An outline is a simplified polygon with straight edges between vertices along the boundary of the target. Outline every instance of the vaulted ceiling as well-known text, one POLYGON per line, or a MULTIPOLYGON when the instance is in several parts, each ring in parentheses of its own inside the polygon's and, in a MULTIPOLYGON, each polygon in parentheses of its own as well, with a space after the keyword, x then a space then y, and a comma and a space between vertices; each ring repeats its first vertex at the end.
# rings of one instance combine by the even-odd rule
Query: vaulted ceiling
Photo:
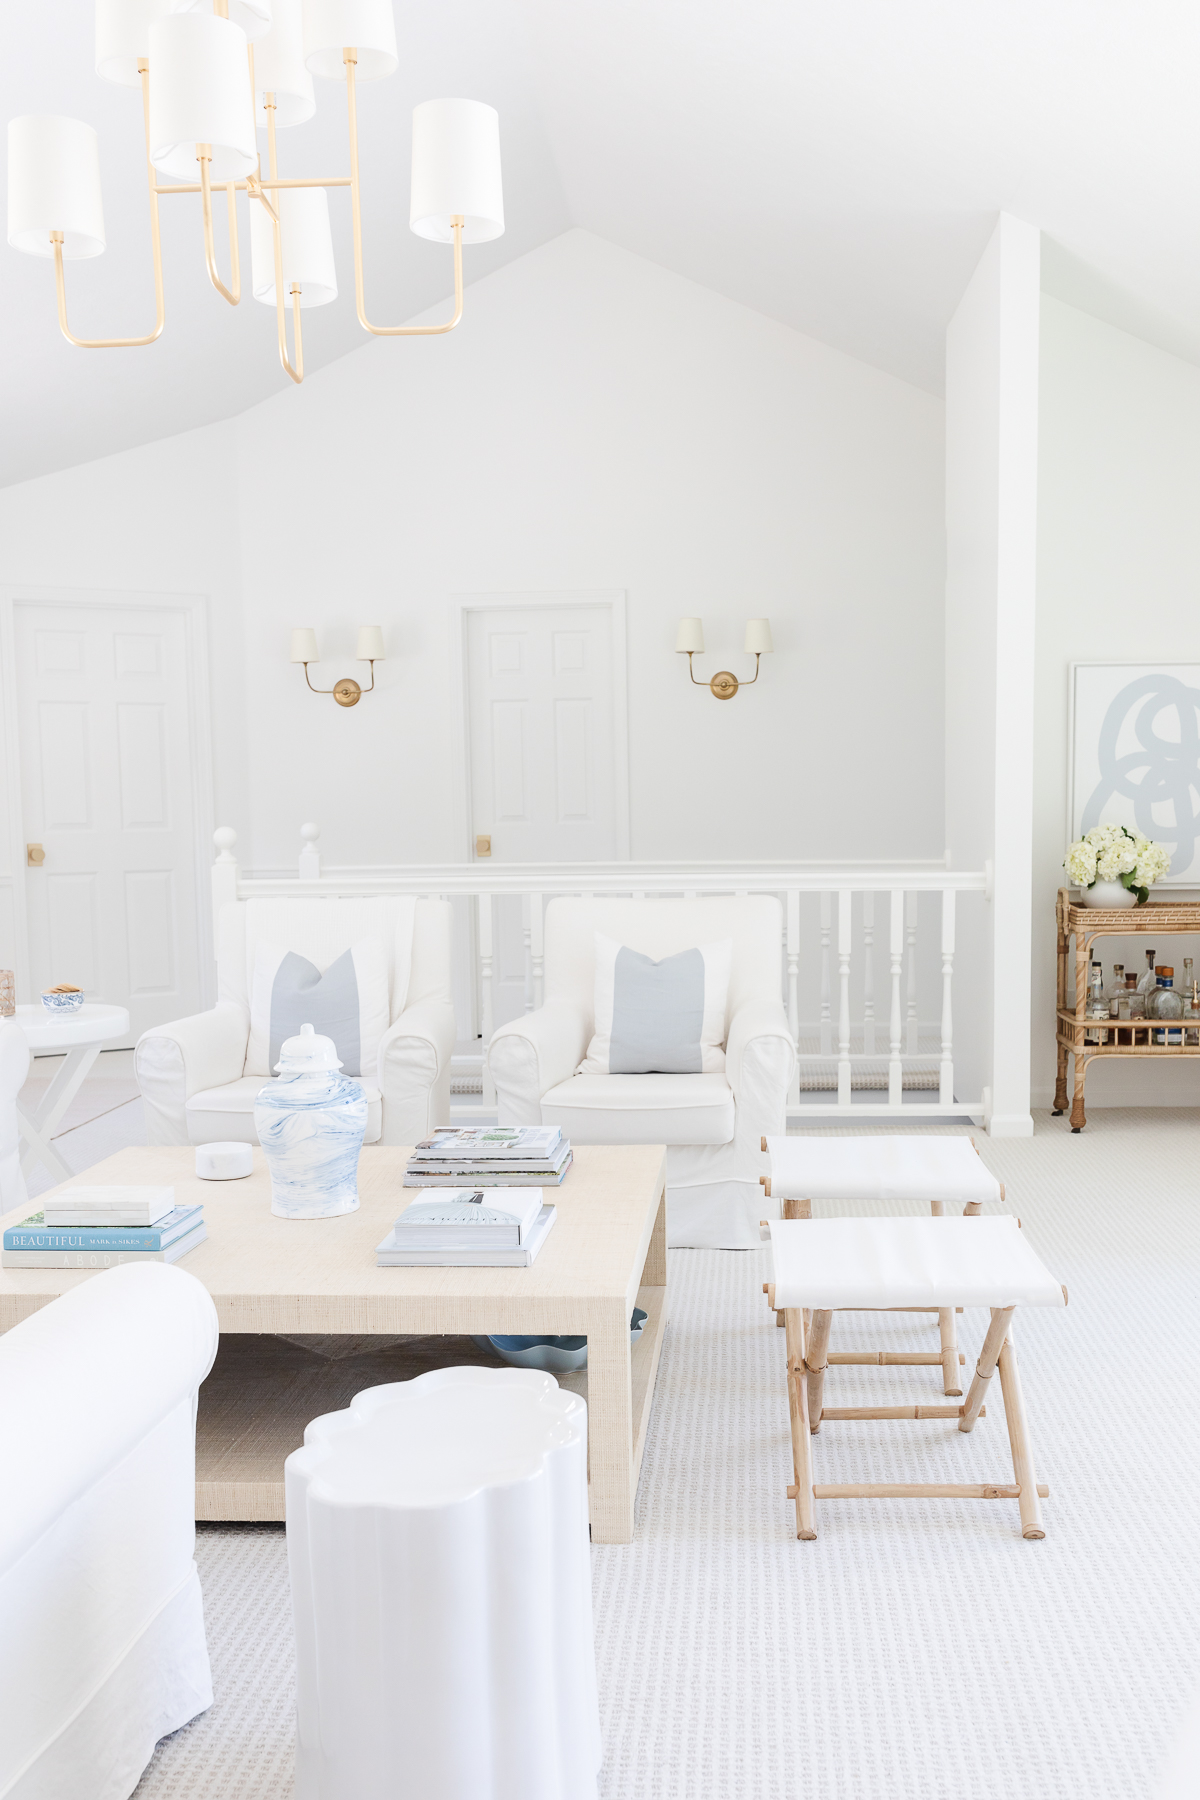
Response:
MULTIPOLYGON (((449 254, 406 230, 410 109, 422 98, 457 93, 489 101, 500 110, 508 231, 497 243, 467 251, 469 281, 577 224, 907 380, 938 391, 944 328, 1001 208, 1040 225, 1046 235, 1045 280, 1051 291, 1194 361, 1200 350, 1200 11, 1178 0, 736 0, 395 0, 402 66, 396 77, 361 90, 368 309, 383 322, 406 320, 450 293, 449 254)), ((287 386, 276 356, 274 311, 249 299, 232 311, 205 279, 198 199, 162 203, 168 315, 165 336, 149 350, 70 350, 56 330, 52 265, 0 247, 0 481, 8 483, 232 415, 287 386)), ((108 253, 68 267, 71 325, 83 336, 145 331, 153 315, 139 96, 93 75, 91 0, 8 9, 0 87, 3 115, 56 111, 85 119, 99 130, 108 253)), ((347 196, 332 198, 341 292, 335 304, 305 313, 305 365, 314 370, 368 341, 354 319, 347 196)), ((342 173, 348 167, 343 88, 319 81, 316 119, 280 136, 282 172, 342 173)), ((243 201, 242 255, 250 261, 243 201)))

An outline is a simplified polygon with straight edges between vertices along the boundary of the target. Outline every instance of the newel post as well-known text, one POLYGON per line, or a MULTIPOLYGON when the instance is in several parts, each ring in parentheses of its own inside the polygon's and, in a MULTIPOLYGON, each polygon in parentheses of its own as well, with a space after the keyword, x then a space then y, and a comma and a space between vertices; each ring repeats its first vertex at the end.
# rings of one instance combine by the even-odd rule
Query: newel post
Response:
POLYGON ((221 827, 214 832, 213 839, 217 852, 211 871, 214 942, 214 955, 217 954, 219 943, 220 915, 222 907, 237 902, 239 871, 234 849, 237 839, 236 831, 228 827, 221 827))

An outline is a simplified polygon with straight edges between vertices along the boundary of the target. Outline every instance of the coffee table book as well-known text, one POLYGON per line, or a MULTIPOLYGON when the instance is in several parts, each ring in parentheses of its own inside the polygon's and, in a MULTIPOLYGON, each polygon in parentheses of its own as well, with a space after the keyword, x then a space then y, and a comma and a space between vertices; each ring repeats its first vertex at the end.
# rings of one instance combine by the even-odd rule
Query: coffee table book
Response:
MULTIPOLYGON (((381 1380, 339 1347, 379 1345, 377 1365, 403 1358, 405 1339, 507 1335, 588 1337, 588 1371, 561 1379, 588 1400, 590 1518, 596 1542, 628 1542, 633 1534, 634 1502, 667 1317, 665 1146, 577 1146, 574 1166, 563 1186, 544 1190, 559 1216, 532 1268, 377 1268, 374 1252, 413 1192, 402 1185, 409 1150, 390 1146, 366 1147, 359 1163, 360 1210, 334 1219, 288 1220, 271 1217, 269 1178, 261 1149, 255 1148, 253 1173, 237 1183, 204 1182, 195 1176, 195 1150, 184 1145, 125 1149, 65 1185, 173 1184, 178 1205, 203 1203, 209 1237, 183 1264, 213 1295, 222 1334, 216 1367, 201 1389, 197 1439, 197 1518, 274 1521, 283 1519, 283 1464, 311 1419, 348 1405, 355 1394, 381 1380), (631 1341, 629 1323, 635 1304, 648 1314, 642 1333, 631 1341)), ((90 1275, 77 1270, 0 1269, 0 1330, 8 1329, 90 1275)), ((31 1210, 27 1202, 0 1222, 15 1225, 31 1210)), ((463 1360, 480 1359, 469 1342, 463 1360)))

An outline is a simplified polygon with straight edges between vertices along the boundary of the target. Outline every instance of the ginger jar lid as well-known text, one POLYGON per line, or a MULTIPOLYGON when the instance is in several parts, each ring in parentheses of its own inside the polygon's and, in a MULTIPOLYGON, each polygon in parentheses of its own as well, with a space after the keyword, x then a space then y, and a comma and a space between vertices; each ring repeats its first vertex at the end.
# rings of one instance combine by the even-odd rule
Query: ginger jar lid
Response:
POLYGON ((331 1038, 315 1033, 313 1024, 302 1024, 299 1034, 284 1041, 280 1051, 280 1061, 275 1066, 276 1072, 285 1075, 307 1074, 338 1070, 343 1066, 337 1055, 337 1046, 331 1038))

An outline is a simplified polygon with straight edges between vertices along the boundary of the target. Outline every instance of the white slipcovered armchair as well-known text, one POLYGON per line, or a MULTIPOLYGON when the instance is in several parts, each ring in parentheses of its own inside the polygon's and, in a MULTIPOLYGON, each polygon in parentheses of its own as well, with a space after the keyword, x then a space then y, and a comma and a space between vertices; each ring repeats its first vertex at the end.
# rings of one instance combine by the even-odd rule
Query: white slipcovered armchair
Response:
POLYGON ((758 1179, 769 1170, 760 1139, 785 1131, 787 1093, 795 1066, 795 1050, 781 998, 782 907, 772 896, 685 900, 553 899, 546 908, 544 943, 545 1003, 541 1008, 498 1029, 488 1048, 488 1064, 497 1091, 498 1121, 504 1125, 555 1124, 576 1144, 666 1143, 668 1171, 668 1241, 674 1246, 748 1248, 759 1244, 758 1220, 772 1211, 758 1179), (732 939, 723 1074, 576 1074, 594 1030, 595 935, 597 931, 656 960, 722 939, 732 939))
POLYGON ((145 1109, 147 1141, 152 1144, 199 1144, 223 1141, 258 1142, 253 1119, 254 1100, 272 1072, 247 1066, 256 945, 275 942, 322 969, 365 938, 382 940, 388 959, 390 1025, 380 1040, 377 1069, 361 1071, 369 1103, 366 1143, 412 1144, 449 1119, 450 1064, 456 1035, 451 988, 451 910, 448 902, 381 897, 366 899, 274 899, 233 902, 221 909, 218 930, 218 1004, 210 1011, 147 1030, 138 1041, 134 1062, 145 1109))
POLYGON ((212 1365, 218 1342, 217 1310, 206 1288, 180 1269, 154 1264, 114 1268, 90 1277, 0 1336, 0 1757, 0 1793, 13 1800, 124 1800, 135 1788, 158 1740, 209 1707, 213 1697, 195 1550, 195 1428, 198 1388, 212 1365))

